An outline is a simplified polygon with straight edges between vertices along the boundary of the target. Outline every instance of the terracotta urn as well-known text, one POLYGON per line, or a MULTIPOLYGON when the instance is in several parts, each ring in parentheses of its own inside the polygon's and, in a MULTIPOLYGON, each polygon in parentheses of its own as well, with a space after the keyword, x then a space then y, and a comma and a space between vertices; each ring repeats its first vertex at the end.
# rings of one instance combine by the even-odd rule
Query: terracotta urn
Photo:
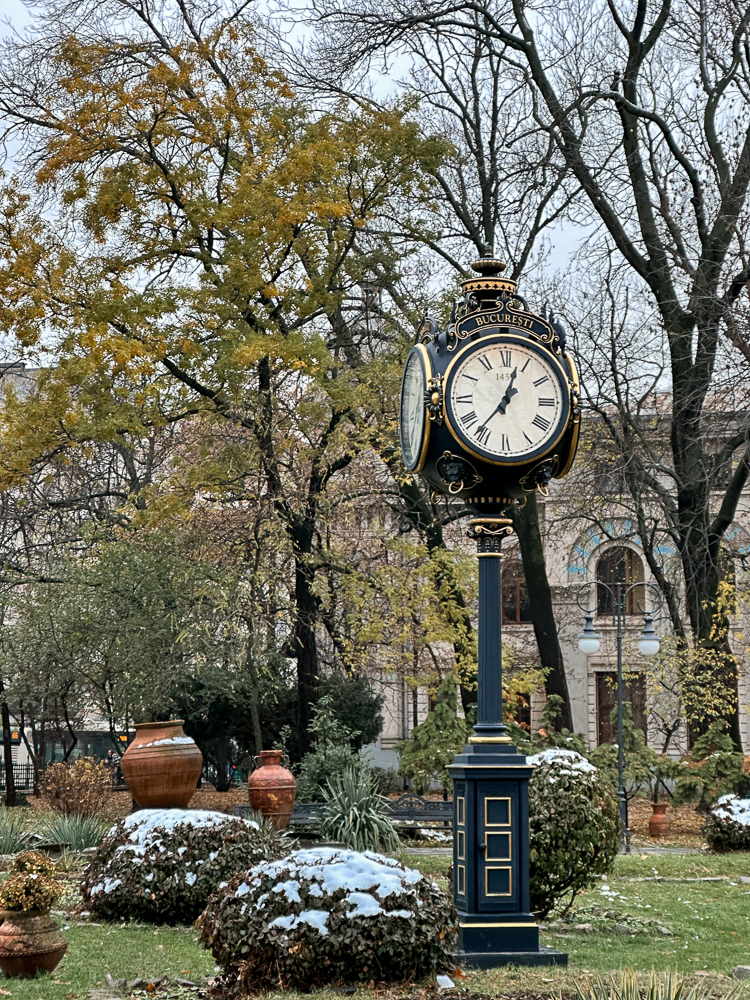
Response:
POLYGON ((671 827, 671 821, 666 817, 667 803, 652 803, 653 814, 649 821, 649 832, 652 837, 664 837, 669 835, 671 827))
POLYGON ((51 972, 56 968, 69 946, 56 922, 51 919, 48 910, 11 911, 2 910, 0 916, 3 922, 0 926, 0 968, 7 977, 33 978, 38 970, 51 972))
POLYGON ((256 763, 260 757, 260 764, 248 779, 248 792, 249 800, 254 810, 261 813, 264 818, 269 818, 277 830, 285 829, 290 820, 295 800, 296 781, 292 773, 280 764, 283 752, 279 750, 263 751, 253 759, 256 763))
POLYGON ((184 720, 173 720, 166 722, 136 723, 136 736, 126 751, 121 761, 122 773, 136 801, 141 808, 186 808, 196 789, 202 766, 202 755, 193 739, 185 735, 182 728, 184 720))

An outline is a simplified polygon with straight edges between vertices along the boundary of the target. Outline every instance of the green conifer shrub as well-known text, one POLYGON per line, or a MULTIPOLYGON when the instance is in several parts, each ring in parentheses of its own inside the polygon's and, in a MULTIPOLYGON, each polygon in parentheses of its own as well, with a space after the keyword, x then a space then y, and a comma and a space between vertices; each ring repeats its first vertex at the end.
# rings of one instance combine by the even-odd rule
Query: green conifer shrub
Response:
POLYGON ((530 879, 531 909, 542 919, 561 901, 567 898, 569 905, 579 891, 594 883, 598 876, 611 870, 619 847, 620 818, 615 790, 602 772, 574 751, 554 747, 528 759, 535 767, 529 786, 530 840, 530 879))

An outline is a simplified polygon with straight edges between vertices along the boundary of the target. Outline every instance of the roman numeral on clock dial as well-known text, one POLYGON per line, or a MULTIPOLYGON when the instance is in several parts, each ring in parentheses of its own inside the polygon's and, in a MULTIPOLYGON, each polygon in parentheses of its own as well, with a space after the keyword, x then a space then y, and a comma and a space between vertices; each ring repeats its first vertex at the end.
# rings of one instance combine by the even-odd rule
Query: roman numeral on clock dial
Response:
POLYGON ((463 414, 462 414, 460 418, 462 423, 469 428, 473 426, 473 424, 477 422, 478 418, 475 412, 473 410, 463 414))
POLYGON ((537 427, 544 432, 546 432, 550 425, 550 421, 544 418, 537 414, 532 421, 532 424, 537 427))

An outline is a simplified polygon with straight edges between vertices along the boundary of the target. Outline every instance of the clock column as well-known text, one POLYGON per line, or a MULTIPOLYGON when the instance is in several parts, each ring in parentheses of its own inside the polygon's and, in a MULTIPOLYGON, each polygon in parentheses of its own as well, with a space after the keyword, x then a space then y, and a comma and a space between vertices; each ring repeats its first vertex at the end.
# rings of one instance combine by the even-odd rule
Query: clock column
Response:
POLYGON ((529 905, 529 851, 528 784, 532 769, 510 740, 502 719, 502 663, 501 608, 502 538, 513 532, 509 518, 488 516, 472 519, 468 535, 476 540, 479 562, 478 711, 473 737, 448 769, 453 777, 454 821, 453 893, 459 916, 459 962, 484 969, 510 964, 538 965, 567 964, 566 954, 540 947, 538 925, 529 905))

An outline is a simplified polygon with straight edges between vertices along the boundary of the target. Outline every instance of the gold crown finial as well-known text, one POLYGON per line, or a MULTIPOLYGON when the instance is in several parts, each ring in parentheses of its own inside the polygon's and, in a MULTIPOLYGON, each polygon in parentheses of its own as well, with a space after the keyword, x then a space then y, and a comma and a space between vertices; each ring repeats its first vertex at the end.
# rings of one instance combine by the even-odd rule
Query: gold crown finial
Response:
POLYGON ((464 294, 476 294, 480 300, 488 300, 498 293, 505 293, 509 295, 515 295, 516 289, 516 283, 514 279, 501 276, 506 267, 506 263, 495 256, 491 247, 485 247, 482 256, 471 264, 472 270, 477 273, 480 277, 473 276, 462 281, 462 287, 464 294))
POLYGON ((506 263, 500 259, 496 258, 491 247, 485 247, 482 256, 471 264, 471 268, 476 272, 489 277, 497 277, 506 267, 506 263))

